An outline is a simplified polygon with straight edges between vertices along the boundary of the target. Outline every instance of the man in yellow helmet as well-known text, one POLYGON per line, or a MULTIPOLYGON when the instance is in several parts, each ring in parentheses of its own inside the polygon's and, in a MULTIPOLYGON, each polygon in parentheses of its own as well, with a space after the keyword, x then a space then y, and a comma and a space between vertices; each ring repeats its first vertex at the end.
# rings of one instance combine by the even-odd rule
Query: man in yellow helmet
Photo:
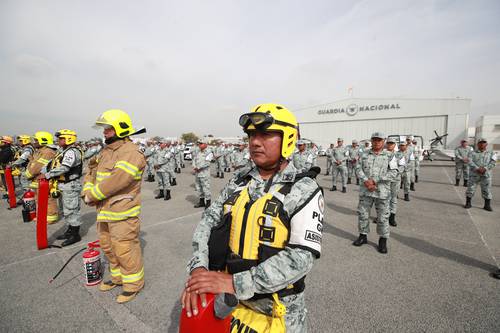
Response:
POLYGON ((61 194, 61 199, 65 221, 68 226, 67 230, 62 234, 55 238, 59 240, 64 240, 62 244, 63 247, 79 242, 81 238, 79 231, 81 224, 80 211, 81 205, 80 196, 82 187, 80 180, 82 175, 83 165, 83 152, 75 145, 77 137, 76 132, 68 129, 62 129, 55 134, 58 140, 58 144, 61 150, 48 165, 48 172, 44 174, 46 179, 51 179, 57 185, 56 191, 61 194))
MULTIPOLYGON (((33 189, 38 189, 38 179, 45 177, 42 171, 56 155, 57 148, 53 143, 53 136, 48 132, 40 131, 35 133, 33 140, 33 144, 36 149, 32 159, 28 165, 24 174, 27 179, 31 181, 30 187, 33 189)), ((47 215, 47 223, 50 224, 57 222, 59 217, 57 199, 49 196, 47 215)))
MULTIPOLYGON (((199 304, 205 304, 205 293, 233 293, 239 301, 238 311, 247 311, 272 316, 273 309, 280 301, 288 308, 284 319, 287 332, 306 332, 306 314, 304 294, 305 276, 311 269, 315 259, 320 257, 324 207, 323 192, 314 179, 317 174, 317 170, 299 173, 290 160, 298 137, 298 124, 294 115, 283 106, 275 104, 258 105, 252 112, 241 115, 239 123, 249 138, 249 147, 251 158, 255 165, 239 169, 219 197, 205 212, 193 236, 194 255, 188 265, 189 278, 182 296, 182 302, 188 316, 197 315, 199 304)), ((238 325, 239 330, 243 330, 243 320, 233 318, 233 325, 238 325)), ((253 328, 251 323, 245 322, 246 326, 253 328)))
POLYGON ((84 179, 84 186, 83 191, 85 203, 96 206, 97 212, 97 228, 99 235, 101 247, 106 255, 110 265, 111 280, 102 282, 100 286, 100 291, 108 291, 118 286, 123 286, 123 291, 117 298, 117 303, 124 303, 133 299, 144 286, 144 269, 139 237, 140 227, 139 215, 141 210, 141 201, 140 196, 142 175, 146 162, 143 152, 128 137, 136 133, 133 127, 129 115, 122 111, 114 109, 104 112, 96 121, 95 125, 103 130, 106 145, 94 161, 89 162, 89 170, 84 179))
POLYGON ((27 179, 25 174, 26 168, 31 160, 36 149, 31 145, 31 139, 29 135, 20 135, 16 138, 18 142, 21 147, 19 158, 14 161, 12 165, 14 167, 18 167, 21 172, 20 183, 24 191, 29 190, 30 186, 30 181, 27 179))

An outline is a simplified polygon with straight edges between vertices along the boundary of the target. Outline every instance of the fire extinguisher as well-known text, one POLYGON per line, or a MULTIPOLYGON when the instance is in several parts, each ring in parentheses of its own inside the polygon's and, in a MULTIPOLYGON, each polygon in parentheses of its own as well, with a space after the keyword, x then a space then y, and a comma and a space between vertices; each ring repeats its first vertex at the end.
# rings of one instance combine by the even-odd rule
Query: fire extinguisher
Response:
POLYGON ((100 252, 96 248, 100 248, 99 239, 94 242, 87 243, 87 247, 81 249, 72 255, 66 262, 62 267, 50 281, 49 279, 49 283, 52 283, 60 274, 73 258, 81 252, 87 250, 83 253, 82 257, 84 266, 85 276, 85 281, 87 286, 91 286, 99 284, 102 280, 103 274, 103 268, 100 256, 100 252))
POLYGON ((102 281, 103 274, 103 270, 101 262, 100 252, 96 248, 100 248, 99 240, 88 243, 87 251, 82 254, 83 260, 85 273, 86 283, 87 286, 92 286, 98 284, 102 281))
POLYGON ((23 195, 22 199, 23 207, 22 214, 23 220, 24 222, 28 222, 33 221, 36 217, 36 207, 35 192, 31 190, 27 190, 23 195))

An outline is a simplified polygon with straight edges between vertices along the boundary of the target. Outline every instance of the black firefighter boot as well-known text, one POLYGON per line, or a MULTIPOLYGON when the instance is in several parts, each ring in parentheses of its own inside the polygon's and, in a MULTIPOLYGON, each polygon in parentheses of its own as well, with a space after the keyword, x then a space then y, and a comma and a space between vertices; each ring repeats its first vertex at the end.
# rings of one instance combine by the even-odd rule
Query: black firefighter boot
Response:
POLYGON ((404 201, 410 201, 409 196, 409 194, 404 194, 404 201))
POLYGON ((378 252, 384 254, 388 253, 387 252, 387 238, 381 237, 380 236, 378 247, 378 252))
POLYGON ((343 187, 342 189, 342 193, 346 193, 346 187, 343 187))
POLYGON ((459 186, 460 184, 460 180, 458 177, 456 180, 455 186, 459 186))
POLYGON ((64 233, 56 237, 57 240, 64 240, 69 238, 71 234, 71 228, 69 225, 68 227, 64 233))
POLYGON ((71 245, 80 241, 81 241, 81 237, 79 234, 80 226, 78 226, 74 227, 70 226, 71 231, 70 232, 70 236, 60 245, 63 247, 71 245))
POLYGON ((463 186, 466 187, 468 187, 468 180, 464 180, 463 186))
POLYGON ((353 242, 353 245, 358 247, 364 245, 362 244, 367 244, 367 235, 365 234, 360 234, 358 238, 358 239, 353 242))
POLYGON ((484 208, 484 210, 489 211, 493 211, 491 207, 491 199, 485 199, 484 208))
POLYGON ((194 207, 195 208, 205 207, 205 205, 204 198, 200 198, 199 203, 195 204, 194 207))
POLYGON ((173 178, 171 182, 171 186, 176 186, 177 185, 176 178, 173 178))
POLYGON ((351 184, 351 178, 348 178, 347 180, 347 184, 351 184))
POLYGON ((208 208, 211 204, 211 200, 206 200, 205 204, 205 208, 208 208))
POLYGON ((410 189, 411 191, 415 191, 415 183, 412 182, 410 185, 410 189))
POLYGON ((153 198, 158 199, 160 199, 164 197, 164 190, 162 189, 160 189, 158 194, 153 198))
POLYGON ((391 213, 389 217, 389 225, 394 227, 398 226, 397 225, 395 218, 395 214, 393 213, 391 213))
POLYGON ((170 190, 166 190, 165 197, 164 195, 164 200, 170 200, 171 198, 170 190))
POLYGON ((332 191, 337 191, 337 189, 336 185, 333 185, 331 189, 329 190, 332 191))
POLYGON ((464 208, 468 209, 472 207, 471 204, 471 197, 466 197, 466 205, 465 203, 464 208))

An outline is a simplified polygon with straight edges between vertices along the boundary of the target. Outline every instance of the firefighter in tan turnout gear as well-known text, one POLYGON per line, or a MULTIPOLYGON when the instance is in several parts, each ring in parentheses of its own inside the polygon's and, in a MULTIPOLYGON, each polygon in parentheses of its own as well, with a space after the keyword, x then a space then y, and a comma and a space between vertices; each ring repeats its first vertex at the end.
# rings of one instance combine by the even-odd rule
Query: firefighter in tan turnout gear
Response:
POLYGON ((89 170, 85 177, 83 192, 85 203, 96 206, 97 212, 97 227, 101 246, 108 259, 110 266, 111 280, 101 282, 100 291, 108 291, 118 286, 123 286, 123 291, 117 298, 117 303, 124 303, 133 299, 144 286, 144 269, 139 237, 140 227, 139 215, 141 210, 140 192, 141 188, 141 180, 146 161, 143 152, 128 138, 135 133, 129 116, 121 110, 107 110, 96 121, 96 126, 103 128, 106 145, 94 161, 89 162, 89 170))
MULTIPOLYGON (((37 193, 38 185, 38 179, 45 177, 42 173, 43 169, 45 169, 48 164, 55 156, 57 152, 57 148, 53 144, 53 136, 48 132, 40 131, 35 133, 33 143, 36 150, 31 161, 29 163, 24 174, 27 179, 31 181, 30 188, 34 189, 37 193)), ((48 202, 47 219, 47 223, 50 224, 57 222, 58 218, 58 210, 57 199, 49 196, 48 202)))

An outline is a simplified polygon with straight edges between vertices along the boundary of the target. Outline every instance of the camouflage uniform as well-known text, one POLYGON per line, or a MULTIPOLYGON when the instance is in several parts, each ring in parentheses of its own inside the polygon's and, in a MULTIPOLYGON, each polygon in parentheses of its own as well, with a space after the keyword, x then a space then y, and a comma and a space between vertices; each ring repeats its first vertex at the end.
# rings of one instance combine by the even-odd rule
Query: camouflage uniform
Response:
POLYGON ((213 158, 213 154, 207 147, 204 151, 198 150, 194 156, 192 162, 193 167, 199 170, 195 175, 195 190, 199 193, 200 199, 211 200, 210 181, 210 163, 213 158))
MULTIPOLYGON (((310 271, 314 263, 315 255, 304 246, 294 246, 291 239, 284 250, 248 270, 233 275, 233 283, 236 295, 242 304, 254 310, 272 316, 273 301, 268 298, 255 299, 249 300, 256 294, 266 294, 275 292, 284 288, 300 279, 310 271)), ((193 238, 194 254, 187 267, 188 272, 199 267, 204 267, 208 269, 208 241, 212 228, 222 222, 223 212, 223 204, 237 188, 236 179, 243 175, 248 175, 251 179, 247 185, 250 197, 255 200, 265 194, 264 190, 268 182, 260 177, 257 167, 241 169, 226 186, 212 206, 207 209, 195 231, 193 238)), ((302 332, 307 332, 304 291, 299 293, 279 298, 286 307, 285 324, 287 333, 302 332)), ((319 189, 318 184, 310 178, 303 178, 294 184, 289 194, 284 197, 283 207, 290 217, 307 202, 316 203, 316 200, 309 200, 319 189)), ((273 177, 271 188, 275 184, 285 184, 293 181, 298 171, 290 162, 287 167, 273 177)), ((310 218, 291 223, 292 235, 294 226, 303 228, 313 222, 315 230, 322 229, 315 225, 319 222, 310 218)), ((301 232, 301 238, 305 238, 301 232)))
POLYGON ((151 179, 154 173, 154 149, 155 147, 153 145, 149 144, 146 148, 144 152, 144 156, 146 159, 147 163, 146 168, 146 172, 148 179, 151 179))
POLYGON ((83 155, 81 151, 72 145, 65 149, 54 158, 54 161, 58 160, 61 164, 47 172, 44 177, 48 179, 61 177, 65 179, 58 179, 58 187, 61 192, 61 199, 65 221, 69 226, 78 227, 81 225, 81 217, 80 213, 81 205, 81 196, 82 186, 80 180, 82 176, 83 162, 83 155))
POLYGON ((415 183, 418 183, 419 174, 420 166, 420 159, 422 155, 422 149, 416 144, 417 145, 413 145, 414 151, 414 159, 415 157, 414 164, 414 173, 413 171, 414 176, 413 178, 415 183))
POLYGON ((172 146, 165 148, 168 149, 170 153, 168 162, 166 167, 166 172, 169 174, 171 185, 175 185, 176 183, 176 171, 175 173, 176 167, 176 162, 177 148, 173 146, 172 146))
POLYGON ((166 191, 170 190, 171 186, 171 180, 169 171, 171 162, 173 160, 173 156, 170 148, 166 147, 165 148, 159 149, 157 153, 157 158, 156 156, 155 164, 158 168, 156 169, 157 177, 157 181, 159 190, 163 190, 166 191))
POLYGON ((491 171, 496 165, 497 156, 495 152, 486 150, 482 152, 478 149, 471 154, 469 165, 471 173, 467 190, 465 195, 469 198, 472 198, 474 196, 477 184, 480 184, 482 197, 485 199, 491 200, 492 198, 491 188, 492 184, 492 175, 491 171), (483 167, 486 169, 485 173, 481 175, 477 171, 479 167, 483 167))
POLYGON ((25 192, 26 191, 30 189, 30 187, 31 181, 28 179, 24 173, 29 162, 32 158, 34 154, 35 150, 31 145, 25 145, 21 150, 19 158, 15 161, 12 164, 13 167, 17 167, 19 168, 21 172, 20 181, 21 186, 25 192))
POLYGON ((360 181, 360 192, 358 210, 358 226, 360 234, 366 235, 370 232, 369 223, 369 217, 371 208, 374 204, 377 212, 377 232, 380 237, 389 238, 389 226, 388 222, 389 214, 388 204, 390 196, 390 184, 393 174, 389 172, 389 155, 386 151, 382 151, 377 155, 371 150, 364 152, 361 156, 358 164, 356 167, 356 174, 360 181), (363 183, 369 179, 373 179, 376 183, 377 189, 371 193, 363 183))
POLYGON ((102 149, 101 145, 99 144, 97 144, 92 146, 87 150, 86 150, 83 158, 85 159, 83 160, 88 160, 97 155, 102 149))
POLYGON ((310 150, 310 152, 312 156, 312 166, 317 166, 318 149, 317 146, 314 145, 310 150))
POLYGON ((233 150, 232 146, 227 145, 224 149, 223 155, 225 168, 223 169, 227 172, 230 172, 231 164, 231 159, 233 151, 233 150))
POLYGON ((397 214, 397 201, 401 183, 401 177, 404 171, 405 171, 406 161, 405 157, 403 153, 399 151, 389 152, 388 150, 388 154, 390 163, 389 173, 390 179, 390 187, 389 212, 391 214, 397 214))
POLYGON ((404 163, 405 165, 403 171, 402 169, 401 180, 402 186, 405 195, 408 195, 410 190, 411 180, 411 174, 412 170, 410 164, 410 157, 411 153, 408 149, 404 152, 400 152, 404 158, 405 162, 404 163))
POLYGON ((346 164, 349 157, 349 153, 345 146, 338 146, 333 149, 332 157, 333 165, 332 180, 333 184, 333 188, 336 188, 337 178, 339 173, 341 177, 342 187, 345 188, 347 184, 347 166, 346 164))
POLYGON ((473 151, 471 147, 464 147, 460 146, 455 149, 455 162, 456 182, 458 183, 463 176, 464 184, 469 180, 469 164, 463 160, 466 159, 470 160, 473 151))
POLYGON ((240 149, 236 149, 233 153, 233 165, 235 169, 236 170, 240 169, 248 165, 250 161, 249 162, 250 157, 249 154, 248 149, 245 148, 241 150, 240 149))
POLYGON ((413 187, 411 184, 416 182, 415 181, 415 163, 416 158, 415 151, 415 146, 411 144, 407 144, 408 159, 407 163, 407 167, 406 167, 409 173, 410 179, 410 184, 410 188, 413 187))
POLYGON ((359 156, 361 152, 359 146, 355 147, 352 146, 348 148, 349 158, 347 162, 348 172, 348 179, 350 184, 351 179, 353 176, 357 179, 355 171, 355 168, 359 158, 359 156))
POLYGON ((305 150, 302 152, 298 151, 295 151, 292 157, 294 167, 300 172, 304 172, 309 170, 313 165, 313 157, 311 153, 309 151, 305 150))
POLYGON ((332 172, 333 164, 333 156, 332 158, 333 153, 333 149, 334 148, 330 147, 328 148, 327 148, 325 153, 326 155, 327 160, 326 163, 326 175, 328 175, 332 172))
POLYGON ((214 156, 216 164, 216 168, 217 176, 221 175, 221 177, 223 176, 224 172, 225 165, 224 160, 224 153, 225 147, 221 144, 219 144, 214 150, 214 156))

